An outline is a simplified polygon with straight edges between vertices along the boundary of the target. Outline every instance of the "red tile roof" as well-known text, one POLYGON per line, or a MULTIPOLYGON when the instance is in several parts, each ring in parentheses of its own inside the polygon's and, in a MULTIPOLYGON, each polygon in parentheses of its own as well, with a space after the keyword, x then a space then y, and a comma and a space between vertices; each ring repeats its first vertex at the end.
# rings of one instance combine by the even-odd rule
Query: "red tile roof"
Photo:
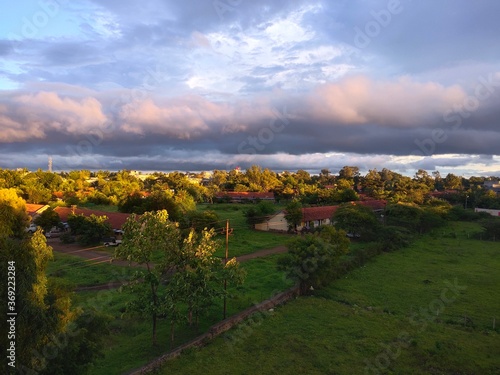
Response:
POLYGON ((48 208, 48 205, 40 204, 31 204, 27 203, 25 204, 27 213, 31 216, 34 216, 42 212, 47 208, 48 208))
POLYGON ((270 192, 217 192, 215 196, 218 198, 230 197, 232 199, 250 199, 248 200, 255 199, 274 199, 274 193, 270 192))
MULTIPOLYGON (((318 220, 331 219, 334 213, 335 213, 339 206, 320 206, 318 207, 308 207, 302 209, 304 222, 318 220)), ((366 206, 374 210, 379 210, 384 209, 387 203, 385 200, 370 200, 368 201, 354 201, 349 203, 356 205, 361 205, 366 206)))
POLYGON ((334 213, 339 206, 322 206, 318 207, 308 207, 302 209, 303 217, 303 221, 305 222, 318 220, 331 219, 334 213))
MULTIPOLYGON (((109 212, 93 210, 81 208, 77 208, 73 211, 77 215, 82 214, 85 216, 89 216, 93 214, 97 216, 107 216, 109 224, 115 229, 120 229, 126 221, 131 214, 125 213, 109 212)), ((55 210, 59 215, 61 221, 67 221, 69 215, 73 213, 72 207, 56 207, 55 210)))
POLYGON ((362 205, 370 208, 373 210, 382 210, 386 207, 387 203, 387 201, 383 200, 368 200, 364 201, 360 201, 350 202, 353 204, 362 205))

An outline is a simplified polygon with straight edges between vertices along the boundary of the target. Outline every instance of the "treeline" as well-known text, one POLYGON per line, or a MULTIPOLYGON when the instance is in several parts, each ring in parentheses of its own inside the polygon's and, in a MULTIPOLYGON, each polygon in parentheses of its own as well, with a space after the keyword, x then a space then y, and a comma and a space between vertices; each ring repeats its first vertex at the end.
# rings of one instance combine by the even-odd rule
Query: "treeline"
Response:
POLYGON ((469 238, 495 241, 500 240, 500 219, 483 212, 474 212, 457 205, 453 206, 444 200, 433 200, 424 205, 418 205, 411 203, 399 203, 389 204, 383 212, 376 213, 366 206, 349 203, 341 205, 335 212, 331 220, 334 224, 312 228, 293 238, 288 242, 288 253, 281 256, 278 262, 279 268, 285 271, 288 277, 299 283, 303 294, 324 286, 354 269, 362 266, 370 259, 384 252, 392 252, 408 246, 420 235, 434 231, 435 235, 439 235, 440 229, 450 221, 472 221, 480 224, 480 229, 469 234, 469 238), (364 245, 351 249, 349 238, 364 245))
MULTIPOLYGON (((405 176, 386 168, 370 170, 362 176, 357 166, 345 166, 335 174, 324 168, 318 175, 312 175, 303 169, 292 172, 286 171, 279 173, 254 165, 244 171, 235 169, 230 171, 215 170, 209 173, 156 172, 144 178, 139 175, 126 170, 116 172, 83 170, 55 173, 40 170, 33 172, 26 170, 0 170, 0 188, 14 188, 21 197, 31 203, 46 203, 58 201, 68 205, 110 204, 119 206, 123 212, 145 212, 156 208, 161 200, 161 207, 166 209, 171 199, 187 208, 199 202, 212 202, 218 192, 232 191, 273 192, 278 201, 285 200, 298 199, 304 204, 325 205, 357 200, 361 194, 375 198, 401 202, 424 203, 430 193, 441 192, 446 193, 443 197, 452 203, 489 208, 500 208, 500 200, 495 193, 482 187, 485 181, 499 180, 495 177, 475 177, 465 178, 451 174, 443 176, 437 171, 430 173, 423 170, 416 171, 413 177, 405 176)), ((176 209, 172 206, 169 211, 174 217, 176 209)))

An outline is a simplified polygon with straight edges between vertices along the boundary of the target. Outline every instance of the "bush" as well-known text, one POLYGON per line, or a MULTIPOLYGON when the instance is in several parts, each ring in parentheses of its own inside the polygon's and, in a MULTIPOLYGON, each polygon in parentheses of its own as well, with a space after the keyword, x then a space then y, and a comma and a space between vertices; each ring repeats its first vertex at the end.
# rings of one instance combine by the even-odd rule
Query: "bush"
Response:
POLYGON ((183 226, 193 228, 197 231, 201 231, 206 228, 209 229, 213 228, 217 228, 221 226, 221 221, 218 215, 214 211, 208 210, 201 212, 195 211, 191 211, 186 213, 183 218, 183 226))
POLYGON ((276 209, 275 208, 274 203, 267 201, 260 201, 256 206, 249 209, 245 212, 247 222, 251 227, 255 224, 263 222, 266 218, 268 216, 274 213, 276 209))
POLYGON ((72 234, 68 233, 63 233, 59 238, 62 243, 68 244, 73 243, 76 241, 74 236, 72 234))
POLYGON ((448 212, 447 217, 448 220, 457 221, 475 221, 479 220, 483 218, 488 218, 490 215, 484 212, 479 212, 477 213, 470 210, 466 210, 460 205, 456 205, 451 208, 448 212))
POLYGON ((381 245, 383 251, 394 251, 403 248, 407 246, 412 242, 413 238, 412 232, 405 228, 394 226, 385 226, 380 228, 379 235, 379 241, 381 245))

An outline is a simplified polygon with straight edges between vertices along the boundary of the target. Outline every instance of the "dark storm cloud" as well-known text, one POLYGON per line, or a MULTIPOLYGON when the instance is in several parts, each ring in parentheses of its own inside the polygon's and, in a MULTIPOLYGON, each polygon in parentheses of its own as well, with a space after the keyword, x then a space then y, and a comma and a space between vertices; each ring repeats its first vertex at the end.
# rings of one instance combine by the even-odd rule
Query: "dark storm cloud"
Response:
MULTIPOLYGON (((500 3, 492 1, 443 0, 430 3, 405 0, 335 1, 229 1, 173 1, 93 0, 87 12, 73 9, 73 16, 79 19, 80 37, 26 38, 15 43, 0 40, 0 56, 6 56, 9 64, 1 67, 6 78, 20 87, 0 95, 0 152, 4 165, 13 166, 9 155, 32 152, 37 155, 54 154, 61 165, 81 165, 143 169, 219 169, 233 162, 246 166, 259 161, 275 168, 299 165, 306 169, 333 163, 326 155, 333 152, 350 155, 335 163, 356 164, 370 168, 383 161, 402 169, 404 162, 390 160, 394 156, 420 155, 419 165, 455 167, 473 162, 494 165, 500 134, 498 127, 500 91, 500 50, 498 46, 500 3), (458 154, 465 156, 439 160, 432 156, 458 154), (486 155, 479 158, 465 155, 486 155)), ((21 157, 29 166, 37 163, 21 157)))

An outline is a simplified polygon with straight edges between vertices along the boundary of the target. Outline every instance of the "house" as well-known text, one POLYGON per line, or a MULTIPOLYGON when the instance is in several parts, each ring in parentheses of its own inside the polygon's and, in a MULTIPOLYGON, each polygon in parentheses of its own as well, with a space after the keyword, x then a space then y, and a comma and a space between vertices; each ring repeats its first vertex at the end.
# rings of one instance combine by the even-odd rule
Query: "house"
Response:
POLYGON ((485 212, 491 215, 492 216, 500 216, 500 210, 496 209, 489 209, 479 208, 475 208, 475 212, 485 212))
POLYGON ((382 213, 385 209, 387 202, 386 200, 377 200, 374 199, 370 200, 365 200, 361 201, 351 202, 351 204, 360 205, 362 205, 370 208, 376 213, 382 213))
POLYGON ((56 207, 55 210, 59 215, 61 222, 67 222, 68 217, 72 214, 78 215, 82 214, 85 216, 89 216, 93 214, 97 216, 108 216, 108 221, 113 229, 121 229, 123 225, 131 214, 126 213, 110 212, 100 211, 82 208, 70 207, 56 207))
MULTIPOLYGON (((299 231, 305 228, 310 229, 323 225, 327 225, 331 224, 331 219, 336 211, 341 206, 335 205, 337 206, 323 206, 302 208, 302 222, 296 227, 299 231)), ((280 231, 284 232, 288 231, 288 224, 285 218, 286 211, 283 210, 267 218, 263 223, 255 224, 255 229, 265 231, 280 231)), ((387 203, 385 200, 369 200, 367 201, 363 201, 349 202, 354 205, 362 205, 371 208, 376 213, 382 213, 387 203)))
POLYGON ((44 211, 49 208, 49 205, 37 204, 28 204, 27 202, 26 206, 26 210, 29 216, 31 217, 32 221, 37 217, 44 211))
POLYGON ((274 202, 275 200, 274 193, 270 192, 217 192, 214 197, 216 201, 227 201, 232 203, 255 202, 263 200, 264 201, 270 201, 274 202))
POLYGON ((288 231, 288 224, 285 218, 285 211, 283 210, 269 217, 262 223, 255 224, 254 229, 262 231, 277 231, 284 232, 288 231))
POLYGON ((500 181, 485 181, 483 185, 484 188, 489 191, 492 191, 498 194, 499 192, 500 194, 500 181))
MULTIPOLYGON (((317 226, 330 224, 330 220, 338 206, 320 206, 318 207, 312 207, 302 208, 302 222, 297 227, 298 231, 304 228, 312 228, 317 226)), ((284 232, 288 231, 289 227, 288 223, 285 217, 286 211, 283 210, 267 218, 263 223, 255 224, 255 229, 265 231, 279 231, 284 232)))

